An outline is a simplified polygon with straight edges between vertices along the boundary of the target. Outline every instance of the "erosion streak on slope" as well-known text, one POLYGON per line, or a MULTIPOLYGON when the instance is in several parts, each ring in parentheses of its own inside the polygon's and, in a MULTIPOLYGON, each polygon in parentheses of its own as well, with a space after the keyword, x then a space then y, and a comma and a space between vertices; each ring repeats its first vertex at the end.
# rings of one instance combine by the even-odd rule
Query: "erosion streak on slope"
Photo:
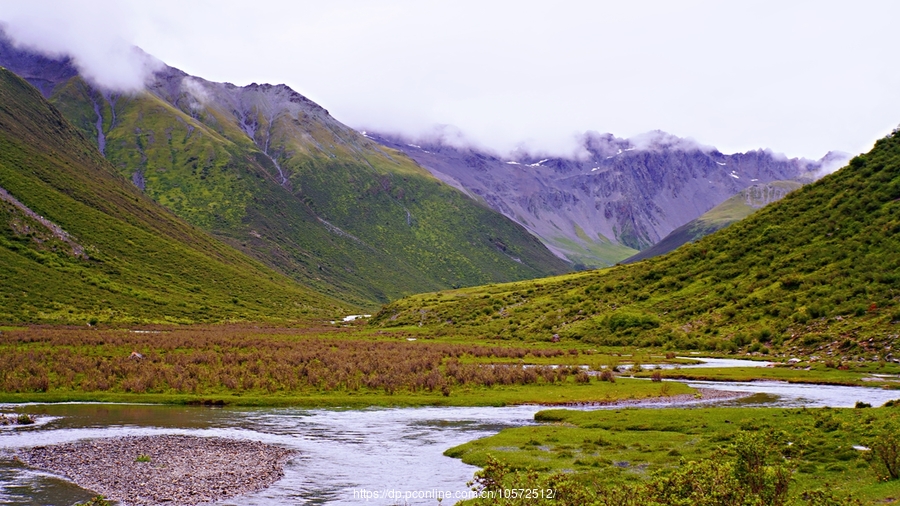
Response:
POLYGON ((26 215, 38 222, 51 232, 53 236, 69 245, 72 249, 73 256, 89 259, 88 255, 84 252, 84 248, 79 244, 64 230, 59 226, 35 212, 19 201, 6 190, 0 186, 0 199, 10 203, 26 215))
POLYGON ((91 100, 96 117, 95 127, 97 131, 97 143, 100 153, 105 156, 106 141, 103 126, 103 118, 100 105, 93 97, 92 94, 91 100))

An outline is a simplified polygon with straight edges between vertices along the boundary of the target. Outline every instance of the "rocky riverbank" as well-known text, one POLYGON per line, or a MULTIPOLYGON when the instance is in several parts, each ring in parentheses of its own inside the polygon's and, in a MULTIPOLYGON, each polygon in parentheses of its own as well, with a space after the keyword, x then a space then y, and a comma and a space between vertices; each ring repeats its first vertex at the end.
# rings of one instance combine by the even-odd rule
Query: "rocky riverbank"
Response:
POLYGON ((14 413, 10 414, 0 414, 0 426, 21 425, 30 425, 35 423, 36 419, 33 415, 25 414, 17 414, 14 413))
POLYGON ((171 435, 160 436, 125 437, 84 441, 51 446, 27 448, 16 452, 18 459, 31 466, 64 475, 82 487, 96 492, 123 505, 151 505, 164 504, 192 505, 225 499, 268 487, 283 476, 283 464, 296 452, 259 442, 226 439, 171 435))

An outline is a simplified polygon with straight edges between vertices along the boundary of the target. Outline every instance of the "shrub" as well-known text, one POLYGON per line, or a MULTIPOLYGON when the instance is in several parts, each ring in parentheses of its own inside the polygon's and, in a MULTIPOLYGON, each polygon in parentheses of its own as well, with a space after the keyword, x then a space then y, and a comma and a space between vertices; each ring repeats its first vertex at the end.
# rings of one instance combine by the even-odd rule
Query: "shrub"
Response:
POLYGON ((579 370, 575 375, 575 381, 578 383, 584 384, 589 383, 591 378, 589 374, 585 371, 583 370, 579 370))
POLYGON ((894 427, 887 427, 869 445, 871 449, 876 471, 880 478, 886 481, 897 479, 900 475, 900 440, 894 427))
POLYGON ((636 329, 650 329, 659 327, 659 319, 652 315, 641 314, 622 312, 617 312, 606 318, 606 324, 610 331, 613 332, 635 328, 636 329))
POLYGON ((762 504, 781 505, 786 503, 788 495, 788 488, 791 477, 791 470, 783 465, 769 465, 768 462, 773 455, 771 438, 755 433, 742 432, 736 436, 733 448, 737 456, 735 466, 735 476, 740 482, 748 487, 750 493, 761 499, 762 504))

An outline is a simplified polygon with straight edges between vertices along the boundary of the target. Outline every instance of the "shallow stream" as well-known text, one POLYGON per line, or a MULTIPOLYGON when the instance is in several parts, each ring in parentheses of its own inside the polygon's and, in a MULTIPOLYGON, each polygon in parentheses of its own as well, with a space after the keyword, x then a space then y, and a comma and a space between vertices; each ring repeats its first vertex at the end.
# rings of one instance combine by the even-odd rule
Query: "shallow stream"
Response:
MULTIPOLYGON (((533 416, 542 406, 451 408, 447 407, 340 410, 285 408, 215 408, 122 404, 73 404, 0 405, 0 412, 25 412, 40 415, 41 424, 0 430, 0 453, 12 454, 17 448, 62 443, 76 440, 131 435, 182 434, 258 440, 299 450, 299 454, 286 464, 284 478, 266 490, 219 504, 266 505, 299 504, 436 504, 436 500, 403 500, 409 494, 438 490, 464 494, 476 468, 442 455, 445 449, 495 433, 504 428, 534 424, 533 416), (377 491, 383 498, 389 490, 398 493, 399 500, 365 500, 365 494, 377 491)), ((900 392, 876 388, 790 384, 779 382, 691 382, 691 386, 754 393, 752 397, 727 403, 754 406, 852 407, 858 400, 877 406, 900 396, 900 392)), ((67 505, 94 495, 50 474, 31 470, 0 456, 0 503, 16 505, 67 505)), ((452 505, 455 498, 441 502, 452 505)))

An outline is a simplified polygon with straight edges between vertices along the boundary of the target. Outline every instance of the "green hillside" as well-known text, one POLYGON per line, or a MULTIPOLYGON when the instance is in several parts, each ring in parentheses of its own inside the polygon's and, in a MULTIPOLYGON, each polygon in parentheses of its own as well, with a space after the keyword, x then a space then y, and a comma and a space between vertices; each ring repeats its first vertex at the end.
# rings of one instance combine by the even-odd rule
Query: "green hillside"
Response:
POLYGON ((429 333, 548 340, 555 332, 563 339, 603 345, 637 344, 644 346, 730 351, 816 351, 839 359, 860 356, 888 358, 900 332, 900 173, 900 134, 879 140, 871 152, 854 158, 846 168, 800 189, 739 222, 669 254, 630 265, 533 281, 421 295, 400 300, 385 307, 373 322, 383 326, 424 326, 429 333))
POLYGON ((167 212, 118 175, 97 149, 30 85, 7 70, 0 68, 0 322, 76 323, 116 321, 155 322, 283 321, 327 317, 347 311, 346 306, 302 287, 167 212))
POLYGON ((383 147, 332 119, 325 110, 284 86, 254 85, 242 88, 226 84, 210 83, 172 69, 146 92, 130 97, 96 92, 78 76, 56 87, 50 99, 97 147, 104 143, 104 155, 121 174, 180 217, 319 292, 370 308, 406 295, 446 288, 532 278, 565 272, 570 268, 523 228, 437 180, 403 154, 383 147))
POLYGON ((674 230, 656 244, 622 261, 623 265, 665 254, 670 252, 687 243, 695 241, 745 218, 760 208, 783 197, 788 193, 802 187, 801 183, 793 181, 776 181, 771 183, 755 185, 747 188, 718 205, 697 218, 674 230))

